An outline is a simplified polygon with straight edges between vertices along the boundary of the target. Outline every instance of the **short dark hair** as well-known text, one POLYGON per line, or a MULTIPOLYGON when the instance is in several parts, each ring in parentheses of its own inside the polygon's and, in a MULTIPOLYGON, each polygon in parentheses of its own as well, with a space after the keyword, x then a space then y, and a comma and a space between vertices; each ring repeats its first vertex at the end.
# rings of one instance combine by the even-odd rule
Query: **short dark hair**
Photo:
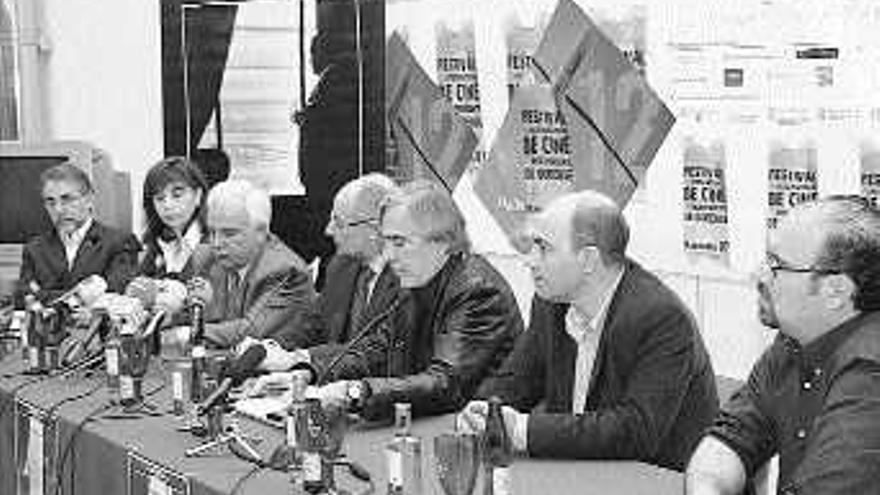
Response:
POLYGON ((596 246, 605 264, 618 264, 624 261, 629 238, 629 227, 621 210, 614 201, 602 194, 592 191, 584 191, 577 194, 571 220, 572 250, 576 250, 589 245, 596 246))
POLYGON ((466 229, 465 219, 449 192, 436 183, 426 180, 418 180, 402 185, 400 194, 389 196, 381 211, 382 219, 390 208, 403 207, 414 220, 416 224, 422 227, 425 239, 431 241, 444 243, 448 245, 450 254, 456 254, 470 251, 470 242, 466 229))
POLYGON ((42 172, 40 176, 40 186, 42 191, 48 182, 70 182, 79 185, 81 194, 91 194, 93 191, 93 187, 87 173, 70 162, 65 162, 60 164, 53 166, 42 172))
POLYGON ((821 228, 824 232, 824 240, 814 266, 816 270, 844 274, 852 280, 855 286, 853 297, 854 307, 860 311, 871 311, 880 310, 880 211, 873 207, 866 198, 854 195, 834 195, 815 201, 811 207, 819 208, 821 216, 821 228))
POLYGON ((189 222, 196 221, 203 230, 206 223, 206 200, 208 188, 204 175, 195 163, 183 156, 172 156, 164 159, 156 163, 147 173, 143 186, 142 203, 146 218, 147 228, 143 240, 148 243, 157 238, 167 240, 172 238, 174 234, 162 221, 155 209, 153 198, 170 183, 181 182, 194 189, 201 191, 201 201, 189 222))

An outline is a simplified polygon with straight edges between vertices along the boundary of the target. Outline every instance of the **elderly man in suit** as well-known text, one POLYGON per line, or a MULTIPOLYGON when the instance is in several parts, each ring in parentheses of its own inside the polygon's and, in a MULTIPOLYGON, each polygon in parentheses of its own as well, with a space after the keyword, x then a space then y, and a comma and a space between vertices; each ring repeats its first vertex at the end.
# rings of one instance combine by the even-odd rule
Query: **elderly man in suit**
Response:
POLYGON ((99 275, 104 278, 110 291, 121 292, 125 285, 134 275, 137 269, 137 258, 140 245, 133 235, 106 226, 94 219, 94 191, 86 173, 72 164, 66 163, 50 167, 40 176, 42 201, 54 228, 28 242, 24 248, 17 292, 19 303, 26 292, 36 292, 38 299, 47 300, 57 297, 91 275, 99 275))
POLYGON ((208 195, 207 223, 210 235, 210 245, 199 245, 193 255, 194 273, 210 282, 214 295, 206 309, 205 337, 214 347, 225 348, 234 346, 247 336, 260 338, 272 336, 291 320, 304 317, 314 300, 315 293, 304 261, 269 231, 271 216, 271 202, 267 193, 246 181, 232 180, 217 184, 208 195))
MULTIPOLYGON (((533 274, 536 291, 529 328, 499 372, 480 388, 481 397, 499 396, 507 405, 502 410, 515 449, 536 457, 611 459, 634 459, 682 471, 704 428, 710 424, 718 406, 713 370, 694 319, 675 294, 658 279, 625 256, 629 229, 617 204, 599 193, 585 191, 559 197, 533 218, 527 231, 532 247, 528 262, 533 274)), ((458 420, 463 426, 479 431, 485 427, 486 401, 473 401, 463 411, 458 420)))
MULTIPOLYGON (((363 326, 387 309, 398 296, 399 287, 397 279, 383 255, 383 244, 379 227, 380 210, 386 199, 397 191, 397 187, 389 177, 374 172, 347 183, 336 195, 330 220, 326 227, 326 234, 332 238, 336 247, 336 255, 329 263, 324 287, 309 318, 295 321, 276 339, 284 348, 302 350, 288 354, 274 354, 264 361, 264 367, 287 369, 296 361, 306 360, 321 369, 341 351, 349 340, 357 337, 363 326)), ((268 352, 274 352, 278 349, 269 347, 268 352)))

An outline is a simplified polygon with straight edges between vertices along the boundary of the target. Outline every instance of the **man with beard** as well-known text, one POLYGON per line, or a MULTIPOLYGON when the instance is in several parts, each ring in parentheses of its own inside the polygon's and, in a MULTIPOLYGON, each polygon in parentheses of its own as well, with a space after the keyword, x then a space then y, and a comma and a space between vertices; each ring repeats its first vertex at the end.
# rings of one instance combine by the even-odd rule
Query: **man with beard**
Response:
POLYGON ((72 164, 66 163, 47 169, 41 176, 41 193, 44 206, 54 228, 28 242, 23 251, 17 294, 18 304, 22 304, 24 293, 36 290, 38 298, 45 301, 57 297, 91 275, 99 275, 104 278, 110 291, 121 292, 137 270, 137 257, 140 245, 132 234, 122 232, 104 225, 94 219, 94 192, 87 174, 72 164))
MULTIPOLYGON (((680 471, 719 407, 713 370, 693 317, 676 295, 662 282, 625 255, 630 232, 620 208, 608 197, 595 192, 584 191, 558 197, 530 221, 526 233, 532 245, 527 261, 534 277, 536 294, 532 308, 530 326, 498 373, 483 385, 478 394, 483 397, 499 396, 506 405, 501 409, 515 449, 534 457, 640 460, 680 471)), ((485 428, 487 408, 486 401, 472 401, 462 412, 459 423, 467 429, 481 431, 485 428)))
POLYGON ((778 494, 855 494, 880 493, 880 306, 880 214, 862 198, 838 196, 799 206, 783 218, 777 229, 769 235, 765 266, 758 281, 760 319, 765 325, 780 330, 777 339, 756 363, 746 383, 723 408, 692 457, 687 470, 687 494, 740 494, 756 471, 774 455, 779 454, 778 494))

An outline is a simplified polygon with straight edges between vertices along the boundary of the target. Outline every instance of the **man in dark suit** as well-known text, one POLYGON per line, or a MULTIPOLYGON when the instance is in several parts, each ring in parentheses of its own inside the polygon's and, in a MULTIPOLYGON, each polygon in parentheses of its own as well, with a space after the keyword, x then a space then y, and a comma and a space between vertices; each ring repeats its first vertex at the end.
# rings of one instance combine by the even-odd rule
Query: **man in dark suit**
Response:
POLYGON ((345 184, 336 196, 331 216, 326 228, 326 234, 333 238, 337 254, 329 263, 325 284, 310 318, 291 323, 276 339, 284 348, 294 350, 293 353, 279 354, 270 348, 271 355, 263 363, 263 368, 277 370, 289 369, 295 362, 309 361, 317 368, 322 368, 345 348, 347 342, 358 335, 363 326, 385 311, 397 299, 399 288, 397 278, 386 262, 379 224, 380 209, 388 197, 396 192, 397 188, 391 179, 381 174, 369 174, 345 184))
MULTIPOLYGON (((629 231, 621 211, 612 200, 598 193, 586 191, 560 197, 532 219, 528 231, 532 246, 529 260, 536 291, 529 328, 499 372, 480 388, 481 397, 499 396, 506 404, 502 412, 516 450, 538 457, 610 459, 634 459, 681 471, 705 427, 710 423, 718 407, 713 370, 693 317, 671 290, 625 255, 629 231)), ((473 401, 460 414, 459 423, 476 431, 485 428, 486 401, 473 401)))
MULTIPOLYGON (((415 183, 405 187, 402 194, 390 197, 381 215, 381 229, 385 254, 403 289, 400 296, 378 308, 381 312, 364 325, 358 334, 333 353, 331 359, 311 364, 322 386, 318 392, 325 405, 346 408, 369 419, 390 417, 394 402, 410 402, 415 415, 439 414, 456 410, 468 401, 482 380, 498 367, 511 350, 522 329, 522 321, 516 301, 507 282, 484 258, 470 252, 463 216, 448 193, 435 184, 415 183)), ((291 366, 302 363, 289 361, 291 366)))
POLYGON ((44 205, 54 228, 28 242, 24 247, 18 285, 18 302, 21 303, 25 293, 35 292, 38 298, 45 301, 57 297, 91 275, 99 275, 104 278, 110 291, 121 292, 137 270, 137 257, 140 245, 134 236, 103 225, 94 219, 94 192, 87 174, 68 162, 48 169, 41 175, 41 193, 44 205))
POLYGON ((267 193, 248 182, 239 180, 219 183, 209 192, 207 220, 211 241, 209 246, 199 246, 193 255, 194 273, 210 282, 214 295, 205 312, 206 323, 205 336, 214 346, 222 348, 234 346, 247 336, 262 338, 272 336, 291 320, 304 317, 314 301, 315 293, 304 261, 269 231, 271 204, 267 193))

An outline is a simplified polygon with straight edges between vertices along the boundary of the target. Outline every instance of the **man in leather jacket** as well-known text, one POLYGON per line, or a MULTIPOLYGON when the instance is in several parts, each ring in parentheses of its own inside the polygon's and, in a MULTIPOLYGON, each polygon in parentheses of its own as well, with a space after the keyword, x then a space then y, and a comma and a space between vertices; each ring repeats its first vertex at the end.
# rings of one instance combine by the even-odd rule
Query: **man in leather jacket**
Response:
MULTIPOLYGON (((470 252, 463 216, 448 193, 433 183, 417 182, 404 187, 402 195, 390 198, 381 215, 381 229, 386 256, 403 289, 399 298, 390 304, 385 312, 362 328, 365 338, 349 340, 350 345, 340 351, 337 358, 313 368, 322 386, 319 394, 325 404, 344 407, 370 420, 390 416, 394 402, 410 402, 415 415, 441 414, 458 410, 468 401, 484 378, 497 368, 512 349, 516 338, 522 331, 523 323, 514 295, 504 278, 482 257, 470 252)), ((284 355, 285 367, 296 367, 307 363, 290 361, 290 353, 270 347, 264 366, 284 355)))

